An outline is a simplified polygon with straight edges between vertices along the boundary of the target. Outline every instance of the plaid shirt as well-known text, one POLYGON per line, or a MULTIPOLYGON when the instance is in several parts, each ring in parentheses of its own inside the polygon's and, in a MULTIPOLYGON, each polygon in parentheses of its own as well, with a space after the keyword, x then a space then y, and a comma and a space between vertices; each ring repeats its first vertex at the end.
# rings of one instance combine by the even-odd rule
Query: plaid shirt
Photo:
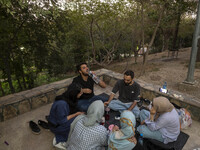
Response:
POLYGON ((69 140, 69 145, 67 148, 67 150, 100 150, 104 149, 104 146, 107 146, 108 136, 108 132, 106 128, 104 126, 100 125, 93 126, 89 127, 85 127, 83 124, 83 119, 80 119, 76 124, 73 132, 72 133, 71 137, 69 140))

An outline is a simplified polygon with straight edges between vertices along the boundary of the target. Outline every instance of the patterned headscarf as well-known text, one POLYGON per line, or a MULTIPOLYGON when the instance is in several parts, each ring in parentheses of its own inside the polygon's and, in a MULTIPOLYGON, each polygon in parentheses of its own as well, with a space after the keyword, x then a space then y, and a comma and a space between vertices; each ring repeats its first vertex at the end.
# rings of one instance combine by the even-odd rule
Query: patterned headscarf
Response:
POLYGON ((121 129, 118 131, 112 132, 110 135, 108 143, 108 149, 111 150, 116 150, 129 149, 133 149, 135 146, 131 138, 135 135, 135 127, 136 123, 135 116, 131 111, 126 110, 122 112, 120 118, 121 118, 120 121, 121 129))
POLYGON ((104 114, 104 105, 102 101, 100 100, 96 100, 98 101, 94 101, 89 107, 87 111, 87 115, 85 117, 83 121, 84 126, 92 126, 96 125, 100 123, 102 118, 104 114))
POLYGON ((153 106, 157 113, 161 114, 167 112, 171 112, 174 108, 174 107, 167 98, 163 97, 157 97, 153 99, 153 106))
MULTIPOLYGON (((76 124, 80 119, 84 119, 83 122, 84 126, 90 126, 99 125, 99 123, 101 120, 104 114, 104 105, 102 101, 100 100, 96 100, 98 101, 94 101, 89 107, 87 113, 87 115, 84 114, 82 115, 77 116, 71 124, 68 138, 69 140, 74 129, 76 124)), ((69 141, 68 140, 67 145, 69 145, 69 141)))

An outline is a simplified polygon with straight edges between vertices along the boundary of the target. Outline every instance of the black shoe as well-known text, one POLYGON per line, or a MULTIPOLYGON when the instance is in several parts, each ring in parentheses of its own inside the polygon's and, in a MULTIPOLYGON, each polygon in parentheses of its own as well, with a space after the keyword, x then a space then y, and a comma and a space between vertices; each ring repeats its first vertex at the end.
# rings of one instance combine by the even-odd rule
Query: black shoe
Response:
POLYGON ((49 129, 49 126, 47 122, 40 120, 38 120, 38 126, 39 124, 42 128, 46 129, 49 129))
POLYGON ((138 103, 137 101, 137 106, 140 107, 143 105, 143 101, 141 99, 138 103))
POLYGON ((45 117, 46 121, 48 121, 49 115, 46 115, 45 117))
POLYGON ((30 121, 29 124, 29 126, 34 134, 40 134, 40 129, 36 123, 32 121, 30 121))
POLYGON ((145 101, 146 105, 148 105, 152 102, 150 100, 146 99, 144 99, 144 103, 145 101))

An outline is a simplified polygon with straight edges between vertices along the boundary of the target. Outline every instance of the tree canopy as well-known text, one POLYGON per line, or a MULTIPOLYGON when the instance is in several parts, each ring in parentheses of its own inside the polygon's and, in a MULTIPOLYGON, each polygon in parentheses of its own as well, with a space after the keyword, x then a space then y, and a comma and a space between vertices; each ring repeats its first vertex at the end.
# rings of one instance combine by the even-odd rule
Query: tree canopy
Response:
MULTIPOLYGON (((197 2, 193 1, 176 0, 174 1, 168 0, 164 1, 160 0, 92 0, 85 1, 79 0, 70 0, 66 1, 58 0, 41 0, 37 1, 33 0, 0 0, 0 92, 0 96, 32 88, 38 85, 37 80, 42 73, 46 75, 45 81, 52 78, 61 76, 67 72, 72 71, 78 63, 87 61, 90 65, 94 64, 105 67, 115 60, 120 60, 124 57, 129 57, 133 54, 137 58, 138 54, 138 50, 148 47, 148 53, 164 51, 164 50, 191 46, 195 20, 193 16, 197 10, 197 2)), ((145 62, 147 59, 144 54, 145 62)))

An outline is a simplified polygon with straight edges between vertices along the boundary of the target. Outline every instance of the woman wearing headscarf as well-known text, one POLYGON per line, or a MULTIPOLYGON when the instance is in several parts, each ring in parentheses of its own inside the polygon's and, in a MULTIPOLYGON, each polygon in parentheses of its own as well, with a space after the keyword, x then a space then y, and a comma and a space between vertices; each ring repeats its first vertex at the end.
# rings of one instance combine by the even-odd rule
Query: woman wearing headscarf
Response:
POLYGON ((50 113, 47 119, 50 129, 55 135, 54 139, 53 140, 53 146, 60 149, 66 149, 66 142, 68 138, 68 135, 70 131, 70 126, 75 117, 81 114, 83 114, 83 112, 78 112, 74 109, 73 109, 75 104, 76 104, 77 95, 80 91, 76 86, 75 84, 71 84, 68 88, 68 90, 60 96, 57 96, 51 108, 50 113))
POLYGON ((131 111, 126 110, 122 112, 120 118, 120 123, 121 129, 117 128, 119 127, 114 126, 112 132, 110 134, 108 142, 108 150, 132 150, 135 146, 137 142, 137 141, 134 135, 135 135, 135 127, 136 123, 135 116, 131 111))
POLYGON ((141 125, 136 129, 141 133, 143 133, 143 137, 157 140, 166 144, 170 142, 176 141, 178 136, 180 132, 180 126, 179 117, 177 112, 174 107, 167 98, 163 97, 156 97, 158 98, 154 98, 152 104, 152 109, 151 107, 150 111, 144 110, 141 111, 140 115, 141 125))
POLYGON ((96 100, 98 101, 94 101, 89 107, 87 111, 87 115, 81 115, 76 118, 71 125, 71 127, 69 135, 69 139, 67 142, 67 150, 100 150, 104 149, 105 146, 107 146, 107 140, 108 132, 106 128, 104 126, 100 125, 100 123, 104 114, 104 105, 102 101, 100 100, 96 100))

